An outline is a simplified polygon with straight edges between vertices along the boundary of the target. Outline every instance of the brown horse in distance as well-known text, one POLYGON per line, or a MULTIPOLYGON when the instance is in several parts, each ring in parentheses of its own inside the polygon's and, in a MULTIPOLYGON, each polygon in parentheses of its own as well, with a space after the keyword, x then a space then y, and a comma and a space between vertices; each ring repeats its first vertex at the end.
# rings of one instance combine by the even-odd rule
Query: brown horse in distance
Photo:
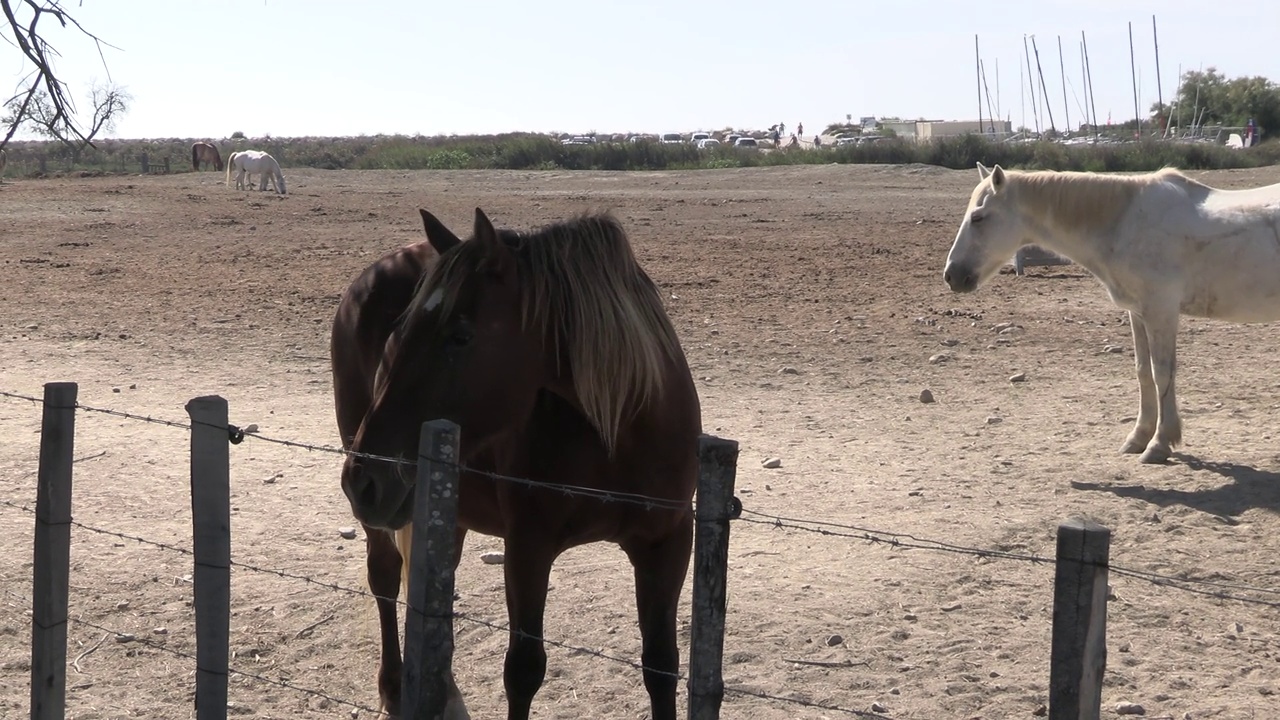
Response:
MULTIPOLYGON (((546 672, 543 617, 552 562, 567 548, 600 540, 618 543, 634 565, 645 682, 654 720, 674 720, 678 674, 677 605, 690 557, 700 409, 690 371, 655 285, 637 263, 621 226, 610 216, 585 216, 529 233, 498 231, 477 209, 472 240, 463 242, 427 211, 421 211, 429 242, 403 248, 381 259, 355 280, 340 303, 331 338, 336 408, 344 446, 357 452, 415 460, 420 423, 441 417, 457 422, 462 431, 458 548, 468 529, 505 538, 504 570, 510 630, 504 672, 509 719, 525 720, 546 672), (502 481, 483 473, 491 472, 601 491, 659 498, 648 507, 502 481)), ((401 668, 395 602, 411 544, 412 472, 400 465, 348 456, 341 480, 354 514, 367 530, 369 587, 377 597, 383 647, 378 682, 383 707, 398 715, 401 668)), ((462 699, 451 683, 457 709, 462 699)))
POLYGON ((222 171, 224 166, 219 152, 216 146, 207 142, 197 142, 192 145, 192 155, 193 171, 199 171, 201 161, 207 166, 212 164, 216 171, 222 171))

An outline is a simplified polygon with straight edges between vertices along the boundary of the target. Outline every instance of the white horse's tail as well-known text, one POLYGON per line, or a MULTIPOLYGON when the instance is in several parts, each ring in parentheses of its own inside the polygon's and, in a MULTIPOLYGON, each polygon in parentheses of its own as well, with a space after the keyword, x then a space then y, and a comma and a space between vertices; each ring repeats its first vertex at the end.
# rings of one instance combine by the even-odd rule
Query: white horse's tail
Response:
POLYGON ((273 162, 275 181, 279 194, 286 194, 285 181, 279 163, 272 157, 273 162))
POLYGON ((226 168, 226 186, 231 187, 231 177, 232 169, 236 159, 238 152, 233 152, 227 157, 226 168))

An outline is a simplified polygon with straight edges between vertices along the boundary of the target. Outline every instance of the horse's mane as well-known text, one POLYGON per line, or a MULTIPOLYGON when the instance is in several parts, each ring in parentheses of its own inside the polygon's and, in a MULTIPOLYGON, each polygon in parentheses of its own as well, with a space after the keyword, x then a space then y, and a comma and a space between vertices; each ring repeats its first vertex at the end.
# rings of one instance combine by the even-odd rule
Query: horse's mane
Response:
MULTIPOLYGON (((1113 227, 1141 191, 1152 186, 1172 181, 1181 185, 1193 186, 1201 184, 1173 168, 1167 167, 1154 172, 1131 175, 1115 175, 1087 172, 1033 171, 1006 171, 1007 189, 1029 201, 1027 205, 1037 208, 1056 224, 1087 230, 1104 230, 1113 227)), ((975 202, 983 192, 989 192, 991 181, 989 176, 975 189, 974 198, 975 202)))
MULTIPOLYGON (((622 226, 609 214, 587 214, 528 233, 500 231, 500 238, 514 251, 521 288, 522 316, 524 326, 547 329, 556 357, 567 364, 580 405, 600 433, 606 447, 612 454, 620 427, 629 411, 634 413, 660 391, 665 361, 679 355, 679 343, 656 286, 638 264, 622 226)), ((484 261, 484 246, 468 240, 441 257, 428 280, 420 285, 413 307, 422 308, 424 295, 442 288, 442 317, 448 317, 462 286, 484 261)))

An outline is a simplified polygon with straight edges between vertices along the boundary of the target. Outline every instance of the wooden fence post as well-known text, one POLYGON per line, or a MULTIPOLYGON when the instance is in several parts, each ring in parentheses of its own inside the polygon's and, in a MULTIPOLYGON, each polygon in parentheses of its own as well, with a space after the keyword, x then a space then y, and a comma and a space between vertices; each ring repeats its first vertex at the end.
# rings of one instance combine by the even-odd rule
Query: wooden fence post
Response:
POLYGON ((688 686, 689 720, 718 720, 724 692, 722 669, 726 611, 727 573, 730 521, 736 514, 734 508, 734 488, 739 447, 737 442, 703 434, 699 441, 699 476, 697 494, 692 601, 692 618, 688 686))
POLYGON ((230 597, 230 563, 229 430, 227 401, 218 395, 194 398, 185 405, 191 421, 191 477, 194 565, 193 592, 196 621, 196 711, 198 720, 224 720, 227 716, 230 597))
POLYGON ((1106 661, 1106 624, 1110 530, 1090 520, 1071 519, 1058 526, 1051 653, 1049 719, 1096 720, 1100 717, 1102 684, 1106 661))
POLYGON ((62 720, 65 716, 65 704, 70 533, 75 412, 78 388, 76 383, 46 383, 44 392, 34 536, 33 604, 31 674, 31 720, 62 720))
POLYGON ((150 167, 148 154, 144 152, 145 153, 141 153, 139 159, 141 167, 141 174, 150 174, 150 167))
POLYGON ((459 426, 447 420, 435 420, 423 424, 421 429, 416 482, 405 629, 405 645, 402 675, 401 712, 405 720, 436 720, 444 717, 452 684, 454 569, 459 481, 459 426))

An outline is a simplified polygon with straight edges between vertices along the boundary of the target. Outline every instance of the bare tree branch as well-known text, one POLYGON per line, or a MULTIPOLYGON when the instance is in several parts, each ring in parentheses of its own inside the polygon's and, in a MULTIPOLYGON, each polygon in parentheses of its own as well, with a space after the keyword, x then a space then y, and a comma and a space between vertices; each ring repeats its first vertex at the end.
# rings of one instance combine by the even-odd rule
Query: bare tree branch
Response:
POLYGON ((0 143, 0 148, 5 147, 34 108, 38 92, 42 91, 48 98, 51 114, 46 120, 65 126, 65 132, 90 145, 94 133, 86 135, 75 121, 75 107, 68 93, 66 84, 56 74, 52 59, 59 56, 57 50, 46 41, 40 30, 40 22, 47 14, 63 28, 71 25, 94 42, 105 67, 106 63, 102 51, 102 46, 114 47, 87 30, 64 9, 62 0, 0 0, 0 9, 6 24, 0 26, 0 37, 18 48, 35 69, 29 85, 15 95, 5 106, 13 113, 4 119, 9 128, 0 143), (32 14, 29 23, 23 24, 15 8, 28 10, 32 14))

